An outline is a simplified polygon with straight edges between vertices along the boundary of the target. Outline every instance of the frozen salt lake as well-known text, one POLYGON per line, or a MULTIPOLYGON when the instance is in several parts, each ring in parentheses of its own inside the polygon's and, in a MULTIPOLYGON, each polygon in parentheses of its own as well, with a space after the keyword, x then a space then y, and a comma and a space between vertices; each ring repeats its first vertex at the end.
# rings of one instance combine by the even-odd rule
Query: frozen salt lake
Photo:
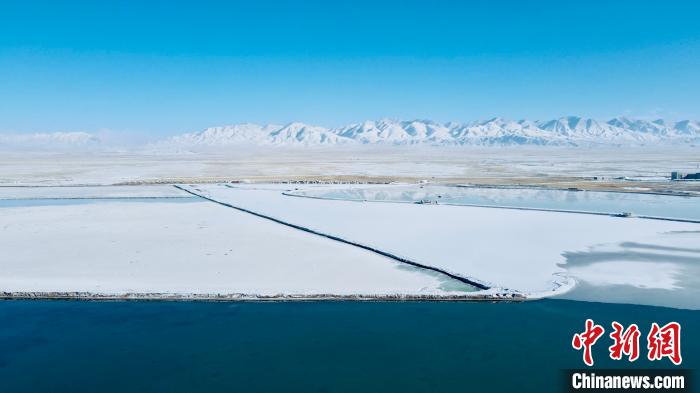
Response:
MULTIPOLYGON (((434 197, 457 198, 465 191, 476 192, 477 197, 498 204, 509 198, 528 206, 542 204, 541 190, 472 189, 427 185, 299 185, 269 184, 214 184, 182 185, 183 189, 214 200, 208 201, 169 185, 66 187, 0 187, 0 247, 3 251, 0 292, 86 292, 115 295, 129 293, 284 295, 427 295, 450 296, 474 293, 475 288, 436 272, 409 266, 378 254, 303 231, 213 202, 221 202, 312 230, 361 244, 495 288, 512 290, 532 297, 557 296, 573 299, 700 309, 700 248, 700 224, 607 216, 466 206, 401 203, 434 197), (381 200, 389 203, 360 202, 364 200, 381 200)), ((655 209, 687 198, 631 195, 641 207, 661 201, 655 209)), ((555 203, 582 203, 565 191, 554 194, 555 203)), ((606 199, 598 192, 592 202, 623 206, 626 199, 606 199)))
MULTIPOLYGON (((671 306, 689 308, 700 308, 697 282, 692 279, 700 274, 700 225, 691 223, 556 212, 519 210, 447 205, 423 205, 404 203, 379 203, 297 197, 284 195, 285 190, 306 187, 292 185, 262 186, 254 185, 199 185, 186 188, 206 197, 301 226, 367 245, 497 287, 513 289, 534 297, 562 295, 572 298, 671 306), (593 295, 601 289, 612 296, 606 299, 593 295), (567 293, 576 284, 578 289, 567 293)), ((314 193, 338 187, 330 185, 309 187, 314 193)))
POLYGON ((442 204, 495 206, 608 213, 613 214, 627 212, 637 215, 685 219, 700 220, 700 198, 695 196, 680 196, 636 193, 526 188, 491 188, 467 186, 451 186, 427 184, 423 185, 371 185, 348 187, 309 189, 291 192, 295 195, 329 199, 364 201, 399 202, 414 203, 420 201, 433 201, 442 204))
MULTIPOLYGON (((147 190, 135 188, 137 198, 116 199, 56 199, 0 200, 0 233, 1 265, 0 292, 87 292, 106 295, 132 293, 276 295, 389 295, 393 294, 434 295, 464 294, 474 288, 446 277, 409 267, 369 252, 295 230, 196 198, 144 198, 147 190)), ((103 187, 99 192, 113 194, 125 191, 103 187)), ((35 197, 46 196, 50 188, 35 190, 35 197)), ((154 186, 154 195, 162 195, 164 191, 154 186)))
POLYGON ((54 199, 104 199, 131 198, 191 198, 192 196, 183 191, 169 185, 125 185, 121 186, 109 185, 107 186, 0 186, 0 200, 54 199))

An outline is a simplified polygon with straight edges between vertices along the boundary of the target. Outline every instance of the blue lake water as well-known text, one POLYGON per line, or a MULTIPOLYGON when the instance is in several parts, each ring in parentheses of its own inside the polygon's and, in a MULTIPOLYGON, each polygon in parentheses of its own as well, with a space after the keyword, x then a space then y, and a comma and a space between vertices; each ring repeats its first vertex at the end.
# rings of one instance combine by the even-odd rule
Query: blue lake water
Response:
POLYGON ((298 194, 310 196, 333 199, 402 202, 415 202, 423 200, 436 201, 440 203, 529 208, 616 213, 629 212, 637 215, 700 220, 700 197, 613 192, 554 190, 548 189, 463 187, 430 185, 420 186, 411 186, 399 186, 356 188, 303 190, 298 194))
MULTIPOLYGON (((590 317, 610 331, 610 322, 637 323, 645 335, 651 322, 679 321, 682 325, 682 368, 697 369, 700 365, 700 312, 656 307, 579 302, 563 300, 544 300, 524 303, 415 303, 307 302, 273 303, 30 301, 0 301, 0 392, 378 392, 563 392, 562 369, 583 367, 581 353, 571 349, 571 335, 583 329, 585 319, 590 317)), ((639 368, 672 367, 668 360, 652 363, 645 359, 645 339, 641 340, 642 357, 635 363, 611 360, 606 356, 610 339, 606 336, 593 348, 596 367, 630 367, 639 368)))

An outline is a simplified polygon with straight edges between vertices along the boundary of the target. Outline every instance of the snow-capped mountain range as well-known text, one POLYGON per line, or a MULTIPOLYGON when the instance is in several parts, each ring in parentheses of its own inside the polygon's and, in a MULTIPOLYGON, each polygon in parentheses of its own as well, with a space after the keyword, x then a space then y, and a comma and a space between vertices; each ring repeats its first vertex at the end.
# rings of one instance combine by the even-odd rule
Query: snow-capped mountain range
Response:
MULTIPOLYGON (((646 146, 669 145, 700 145, 700 122, 687 120, 670 122, 661 119, 653 121, 618 117, 606 121, 570 116, 557 119, 537 121, 523 120, 515 121, 498 118, 467 123, 440 123, 427 120, 398 121, 394 120, 367 121, 336 128, 328 128, 296 122, 285 125, 261 125, 248 123, 208 128, 201 131, 170 137, 150 144, 142 149, 149 151, 192 151, 243 146, 317 146, 410 145, 466 146, 514 146, 525 145, 548 146, 646 146)), ((54 148, 62 150, 70 147, 94 149, 109 148, 109 144, 96 135, 80 132, 15 135, 0 135, 0 149, 28 149, 33 147, 43 150, 54 148)))
POLYGON ((663 120, 650 121, 620 117, 605 121, 570 116, 553 120, 537 121, 521 120, 515 121, 498 118, 470 123, 440 123, 424 120, 400 121, 389 120, 369 121, 337 128, 327 128, 295 122, 282 126, 274 125, 240 124, 229 126, 207 128, 203 131, 176 136, 156 143, 160 146, 200 147, 215 147, 246 144, 287 146, 292 145, 305 146, 328 145, 436 145, 459 146, 498 146, 521 145, 566 146, 619 145, 691 144, 700 142, 700 121, 667 122, 663 120))

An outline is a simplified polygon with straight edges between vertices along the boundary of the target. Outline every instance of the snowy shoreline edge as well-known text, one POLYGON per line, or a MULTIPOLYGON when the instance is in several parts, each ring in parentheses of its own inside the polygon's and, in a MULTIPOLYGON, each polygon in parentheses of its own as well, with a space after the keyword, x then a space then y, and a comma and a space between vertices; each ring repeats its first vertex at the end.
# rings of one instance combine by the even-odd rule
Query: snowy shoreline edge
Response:
POLYGON ((460 295, 429 295, 388 294, 368 295, 359 294, 349 295, 317 294, 295 294, 262 295, 233 293, 229 294, 207 293, 117 293, 69 292, 47 292, 33 291, 31 292, 0 292, 0 300, 130 300, 201 301, 448 301, 452 302, 465 301, 520 301, 533 300, 521 294, 513 293, 475 293, 460 295))

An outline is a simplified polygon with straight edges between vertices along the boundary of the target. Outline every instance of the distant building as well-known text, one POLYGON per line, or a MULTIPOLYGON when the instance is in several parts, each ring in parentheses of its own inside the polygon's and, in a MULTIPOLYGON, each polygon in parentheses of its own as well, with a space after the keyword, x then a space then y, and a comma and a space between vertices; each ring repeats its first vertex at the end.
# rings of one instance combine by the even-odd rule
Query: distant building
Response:
POLYGON ((700 172, 696 173, 684 173, 676 171, 671 172, 671 180, 700 180, 700 172))

